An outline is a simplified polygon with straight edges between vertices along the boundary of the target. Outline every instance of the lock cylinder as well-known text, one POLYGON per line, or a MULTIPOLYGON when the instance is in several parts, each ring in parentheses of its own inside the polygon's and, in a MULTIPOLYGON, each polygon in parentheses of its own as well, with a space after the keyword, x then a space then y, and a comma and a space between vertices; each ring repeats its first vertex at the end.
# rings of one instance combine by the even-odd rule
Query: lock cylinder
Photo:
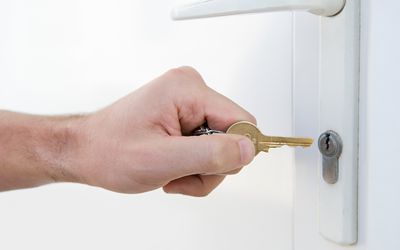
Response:
POLYGON ((323 133, 319 138, 318 143, 319 149, 322 155, 322 176, 325 181, 329 184, 334 184, 338 182, 339 176, 339 159, 341 155, 343 148, 343 143, 341 138, 339 134, 334 131, 330 130, 323 133))

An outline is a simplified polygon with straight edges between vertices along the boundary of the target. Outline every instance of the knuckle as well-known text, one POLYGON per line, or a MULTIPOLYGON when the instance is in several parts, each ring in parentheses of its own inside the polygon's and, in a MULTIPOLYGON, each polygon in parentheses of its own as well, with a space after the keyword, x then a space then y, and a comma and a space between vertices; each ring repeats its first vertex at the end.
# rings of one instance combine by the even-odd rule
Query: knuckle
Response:
POLYGON ((229 166, 234 164, 234 159, 235 155, 239 152, 239 147, 235 140, 226 136, 224 139, 220 139, 216 141, 213 145, 211 150, 209 159, 210 159, 209 165, 211 169, 208 170, 213 173, 219 173, 226 172, 226 168, 230 169, 235 166, 229 166))
POLYGON ((257 119, 255 118, 256 117, 251 114, 249 114, 249 121, 256 125, 257 125, 257 119))
POLYGON ((192 67, 188 66, 184 66, 174 69, 176 70, 181 73, 181 74, 185 76, 196 77, 201 78, 200 74, 197 70, 192 67))
POLYGON ((165 74, 174 80, 172 81, 180 85, 185 84, 185 85, 190 84, 194 84, 205 85, 204 81, 199 72, 194 69, 194 68, 187 66, 182 66, 182 67, 171 69, 165 74))
POLYGON ((223 157, 224 149, 223 151, 224 146, 220 143, 214 143, 214 144, 211 148, 210 153, 209 162, 208 164, 210 168, 209 170, 212 172, 218 172, 219 169, 224 165, 224 161, 223 157))

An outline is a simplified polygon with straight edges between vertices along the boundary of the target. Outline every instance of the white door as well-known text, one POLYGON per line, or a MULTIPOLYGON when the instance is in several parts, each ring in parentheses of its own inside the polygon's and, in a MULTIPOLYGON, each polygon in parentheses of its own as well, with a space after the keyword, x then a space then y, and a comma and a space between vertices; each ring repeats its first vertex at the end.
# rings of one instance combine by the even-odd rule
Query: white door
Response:
MULTIPOLYGON (((321 178, 318 163, 321 157, 316 147, 306 152, 296 152, 296 169, 294 191, 294 250, 321 249, 342 250, 340 249, 391 250, 400 249, 399 231, 400 223, 400 201, 399 197, 400 183, 397 178, 400 173, 398 158, 397 142, 400 138, 395 132, 400 128, 400 120, 397 114, 400 101, 396 94, 400 91, 399 83, 400 33, 396 26, 400 21, 398 13, 400 3, 396 1, 390 1, 367 0, 361 2, 361 66, 360 99, 360 140, 359 163, 358 204, 358 243, 352 246, 341 246, 326 240, 319 235, 318 208, 318 184, 321 178)), ((317 134, 323 131, 318 131, 318 91, 320 85, 318 71, 320 57, 319 50, 319 39, 320 25, 319 21, 308 15, 298 13, 294 19, 296 36, 295 37, 295 95, 295 121, 295 132, 317 134), (307 126, 301 123, 305 119, 309 121, 307 126), (308 65, 302 64, 306 60, 308 65)))

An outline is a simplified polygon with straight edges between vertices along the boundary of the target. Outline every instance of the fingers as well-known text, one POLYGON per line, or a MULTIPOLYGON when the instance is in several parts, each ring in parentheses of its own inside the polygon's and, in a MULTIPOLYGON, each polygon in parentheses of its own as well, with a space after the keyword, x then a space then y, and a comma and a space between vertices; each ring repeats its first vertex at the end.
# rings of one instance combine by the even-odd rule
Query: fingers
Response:
POLYGON ((234 175, 239 173, 243 168, 238 168, 240 169, 236 169, 225 173, 222 173, 222 175, 234 175))
POLYGON ((163 188, 166 193, 181 194, 193 196, 198 197, 203 197, 208 195, 212 191, 224 180, 225 176, 210 175, 206 176, 200 175, 191 175, 193 176, 188 176, 175 180, 171 182, 165 186, 163 188))
POLYGON ((239 121, 247 121, 257 124, 255 117, 238 105, 231 100, 219 93, 209 88, 208 89, 208 94, 206 99, 204 102, 204 107, 206 119, 210 128, 218 130, 225 131, 233 124, 239 121))
POLYGON ((185 135, 189 133, 206 121, 211 128, 223 131, 225 131, 234 123, 240 121, 248 121, 256 124, 256 119, 248 112, 231 100, 208 87, 198 72, 192 68, 188 67, 182 67, 170 71, 165 76, 177 85, 173 90, 173 94, 180 97, 174 102, 177 106, 178 114, 182 129, 185 135))
POLYGON ((253 144, 247 137, 236 135, 209 135, 211 136, 173 137, 168 138, 157 148, 164 152, 164 160, 171 166, 168 170, 169 177, 171 180, 191 175, 202 174, 212 175, 226 173, 237 170, 250 163, 253 159, 255 155, 255 149, 253 144))
MULTIPOLYGON (((188 137, 172 136, 168 137, 158 150, 169 153, 162 154, 169 167, 164 173, 172 181, 164 187, 165 192, 180 193, 196 196, 204 196, 213 190, 223 179, 225 175, 238 173, 243 167, 251 162, 255 155, 254 145, 247 137, 235 135, 214 135, 212 136, 188 137)), ((229 99, 208 87, 198 72, 186 66, 169 71, 165 76, 167 81, 174 84, 167 90, 169 100, 173 100, 177 112, 181 133, 189 136, 193 130, 205 122, 213 129, 225 131, 234 123, 240 121, 248 121, 256 124, 256 119, 251 114, 229 99)), ((170 133, 177 136, 180 133, 170 133)))

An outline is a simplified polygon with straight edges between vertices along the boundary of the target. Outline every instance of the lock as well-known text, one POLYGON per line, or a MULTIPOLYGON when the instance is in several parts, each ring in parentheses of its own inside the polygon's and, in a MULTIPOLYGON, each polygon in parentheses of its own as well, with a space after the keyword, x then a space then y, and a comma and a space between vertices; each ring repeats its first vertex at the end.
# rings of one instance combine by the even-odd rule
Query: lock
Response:
POLYGON ((322 175, 326 183, 333 184, 337 183, 339 176, 339 159, 341 155, 343 147, 342 139, 339 134, 334 131, 330 130, 323 133, 319 138, 318 143, 319 149, 322 155, 322 175))

